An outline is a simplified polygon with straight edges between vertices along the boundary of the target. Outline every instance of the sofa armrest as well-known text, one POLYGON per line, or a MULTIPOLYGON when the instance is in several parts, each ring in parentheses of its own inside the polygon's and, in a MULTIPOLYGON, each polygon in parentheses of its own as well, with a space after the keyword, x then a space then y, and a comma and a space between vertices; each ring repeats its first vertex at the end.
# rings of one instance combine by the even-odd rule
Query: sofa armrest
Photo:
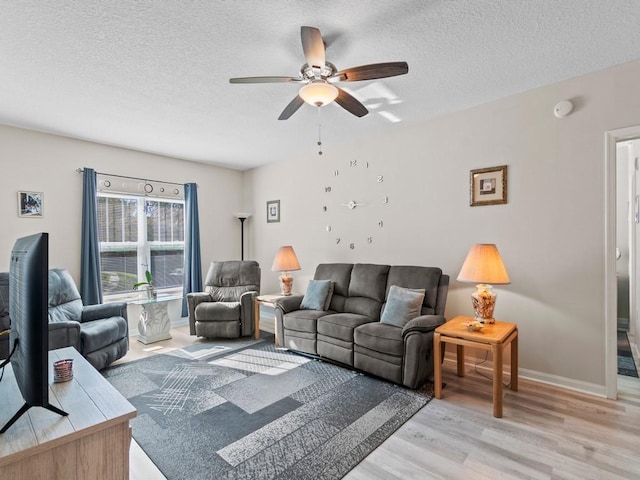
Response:
POLYGON ((441 315, 422 315, 411 320, 403 327, 402 334, 403 338, 412 332, 430 332, 435 330, 439 326, 445 323, 446 321, 445 317, 441 315))
POLYGON ((75 321, 68 321, 52 322, 48 324, 49 349, 52 350, 67 347, 74 347, 79 352, 81 352, 81 330, 80 323, 75 321))
POLYGON ((275 300, 276 309, 280 310, 284 314, 294 311, 299 310, 301 304, 304 297, 304 295, 299 294, 297 295, 292 295, 284 297, 279 298, 275 300))
POLYGON ((241 336, 249 336, 254 334, 255 306, 255 299, 258 295, 258 291, 248 291, 250 292, 245 292, 240 296, 241 314, 241 336))
POLYGON ((81 322, 83 323, 111 317, 123 317, 126 321, 127 317, 127 304, 123 302, 116 303, 110 303, 84 306, 81 315, 81 322))
POLYGON ((190 335, 196 335, 195 326, 195 310, 198 304, 205 302, 209 302, 213 301, 212 297, 208 293, 202 292, 193 292, 187 294, 188 311, 190 330, 190 335))

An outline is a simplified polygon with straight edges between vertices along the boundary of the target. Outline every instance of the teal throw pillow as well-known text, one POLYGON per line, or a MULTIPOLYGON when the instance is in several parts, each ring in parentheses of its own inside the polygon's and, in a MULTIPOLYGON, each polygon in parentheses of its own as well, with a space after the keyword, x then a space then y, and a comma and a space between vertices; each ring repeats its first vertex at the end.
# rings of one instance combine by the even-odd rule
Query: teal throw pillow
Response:
POLYGON ((329 296, 333 291, 333 286, 331 280, 310 280, 308 286, 307 290, 301 303, 300 309, 311 310, 327 310, 331 300, 329 296))
POLYGON ((425 289, 410 289, 392 285, 390 288, 386 304, 382 315, 381 322, 382 323, 403 327, 411 320, 421 315, 421 309, 425 294, 425 289))

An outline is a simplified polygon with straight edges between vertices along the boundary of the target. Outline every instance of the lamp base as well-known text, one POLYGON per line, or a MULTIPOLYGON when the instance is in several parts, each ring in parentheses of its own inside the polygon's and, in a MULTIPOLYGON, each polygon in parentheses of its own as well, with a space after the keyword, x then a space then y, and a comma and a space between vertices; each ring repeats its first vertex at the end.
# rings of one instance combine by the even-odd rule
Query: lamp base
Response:
POLYGON ((493 290, 493 286, 486 284, 476 285, 477 289, 472 295, 472 302, 475 313, 474 319, 484 324, 491 324, 495 323, 495 318, 493 318, 493 313, 497 296, 493 290))
POLYGON ((293 278, 285 271, 279 278, 281 291, 281 295, 285 296, 289 296, 292 292, 293 278))

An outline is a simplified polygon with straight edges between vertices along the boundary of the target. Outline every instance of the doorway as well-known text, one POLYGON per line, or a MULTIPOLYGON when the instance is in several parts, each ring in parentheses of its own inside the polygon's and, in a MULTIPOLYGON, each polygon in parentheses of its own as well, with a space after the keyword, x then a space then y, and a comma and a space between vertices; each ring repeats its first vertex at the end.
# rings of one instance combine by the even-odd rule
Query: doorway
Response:
POLYGON ((637 356, 637 348, 638 314, 637 301, 639 297, 637 276, 640 269, 638 262, 638 237, 637 232, 640 225, 640 201, 638 184, 640 163, 640 139, 620 141, 616 142, 616 265, 617 311, 616 318, 617 352, 617 374, 638 379, 637 356))
MULTIPOLYGON (((605 237, 604 242, 605 292, 604 300, 605 318, 605 389, 607 398, 618 398, 618 367, 617 363, 618 339, 618 291, 617 278, 618 264, 617 251, 618 245, 617 220, 618 216, 617 207, 617 153, 619 143, 640 139, 640 125, 614 130, 605 133, 605 237)), ((629 286, 628 290, 629 304, 629 330, 640 331, 637 327, 638 317, 635 299, 639 298, 639 294, 636 279, 640 270, 636 267, 635 248, 630 248, 627 254, 629 258, 627 263, 634 267, 627 269, 629 286)), ((623 233, 619 236, 629 239, 632 230, 640 230, 640 224, 635 224, 636 212, 640 221, 640 205, 636 206, 636 190, 640 192, 633 182, 633 188, 625 194, 626 199, 620 202, 623 208, 623 212, 633 225, 633 229, 628 227, 627 235, 623 233), (633 192, 633 199, 629 198, 633 192)), ((632 165, 627 164, 628 168, 637 171, 635 160, 632 165)), ((640 180, 640 174, 637 174, 636 181, 640 180)), ((635 236, 631 246, 635 247, 635 236)))

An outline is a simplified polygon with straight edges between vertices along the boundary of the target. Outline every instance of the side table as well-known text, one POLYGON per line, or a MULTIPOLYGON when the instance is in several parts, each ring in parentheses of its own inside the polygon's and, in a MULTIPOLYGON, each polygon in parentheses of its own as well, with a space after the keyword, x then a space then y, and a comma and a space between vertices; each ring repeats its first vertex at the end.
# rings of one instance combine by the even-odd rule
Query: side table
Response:
POLYGON ((130 303, 140 305, 142 309, 138 323, 138 335, 137 340, 144 344, 148 344, 164 340, 171 339, 170 330, 171 324, 168 309, 168 302, 183 298, 179 296, 167 296, 153 299, 141 299, 128 302, 130 303))
MULTIPOLYGON (((281 294, 267 294, 255 297, 254 312, 254 338, 259 338, 260 305, 263 305, 274 309, 277 307, 276 302, 279 299, 287 297, 281 294)), ((280 339, 278 333, 278 328, 277 323, 274 323, 275 345, 276 347, 280 347, 280 339)), ((278 322, 275 318, 273 322, 278 322)))
POLYGON ((442 344, 447 343, 455 344, 457 348, 457 376, 464 377, 464 350, 465 346, 491 351, 493 356, 493 416, 502 418, 503 402, 503 351, 505 346, 510 345, 511 351, 511 378, 510 387, 512 391, 518 391, 518 331, 515 323, 497 321, 493 324, 486 324, 481 331, 470 331, 462 324, 473 320, 473 318, 462 316, 458 316, 435 329, 434 338, 434 366, 435 398, 442 399, 442 369, 441 360, 442 344))

